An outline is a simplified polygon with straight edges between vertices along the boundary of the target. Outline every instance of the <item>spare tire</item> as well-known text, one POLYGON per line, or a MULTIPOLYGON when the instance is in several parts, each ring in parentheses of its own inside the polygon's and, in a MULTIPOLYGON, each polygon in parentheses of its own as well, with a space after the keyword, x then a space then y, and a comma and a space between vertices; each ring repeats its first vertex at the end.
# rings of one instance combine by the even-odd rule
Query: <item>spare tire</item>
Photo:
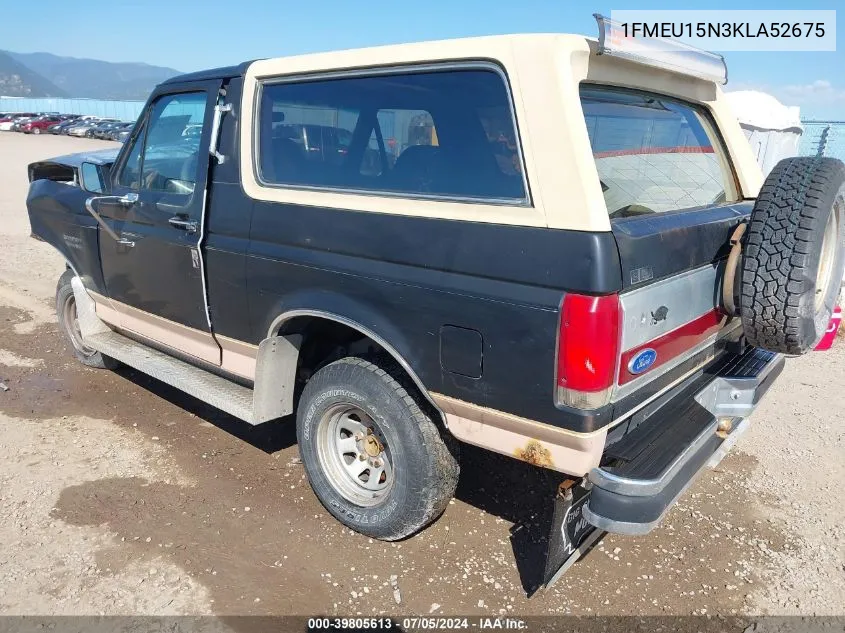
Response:
POLYGON ((845 265, 843 222, 845 218, 845 164, 836 159, 816 157, 787 158, 778 163, 765 181, 750 217, 741 265, 740 316, 746 339, 754 346, 791 355, 799 355, 813 349, 825 332, 838 297, 845 265))

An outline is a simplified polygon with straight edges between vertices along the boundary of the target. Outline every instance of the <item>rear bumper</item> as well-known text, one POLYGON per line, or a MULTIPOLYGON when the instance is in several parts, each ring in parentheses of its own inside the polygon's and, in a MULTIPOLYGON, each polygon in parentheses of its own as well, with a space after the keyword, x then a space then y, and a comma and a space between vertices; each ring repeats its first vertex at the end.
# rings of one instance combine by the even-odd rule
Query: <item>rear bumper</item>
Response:
POLYGON ((666 401, 657 403, 620 442, 609 449, 610 463, 591 470, 588 476, 591 487, 589 498, 584 508, 584 516, 589 523, 605 531, 629 535, 645 534, 653 529, 671 506, 705 467, 717 465, 748 426, 747 418, 783 369, 784 357, 763 350, 751 349, 722 364, 714 374, 707 375, 666 401))

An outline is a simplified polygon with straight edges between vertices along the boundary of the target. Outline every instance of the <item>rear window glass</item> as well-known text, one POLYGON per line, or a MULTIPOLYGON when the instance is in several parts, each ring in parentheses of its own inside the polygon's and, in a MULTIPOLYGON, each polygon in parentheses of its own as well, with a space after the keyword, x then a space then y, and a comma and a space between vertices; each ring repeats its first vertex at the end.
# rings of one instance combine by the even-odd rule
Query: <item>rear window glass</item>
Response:
POLYGON ((586 85, 581 85, 581 101, 594 158, 609 214, 614 218, 639 215, 712 205, 737 199, 732 175, 725 152, 705 111, 694 106, 659 95, 586 85))
POLYGON ((501 75, 493 70, 467 68, 266 84, 261 88, 258 147, 260 178, 268 184, 393 193, 458 199, 465 198, 524 202, 526 193, 507 87, 501 75))

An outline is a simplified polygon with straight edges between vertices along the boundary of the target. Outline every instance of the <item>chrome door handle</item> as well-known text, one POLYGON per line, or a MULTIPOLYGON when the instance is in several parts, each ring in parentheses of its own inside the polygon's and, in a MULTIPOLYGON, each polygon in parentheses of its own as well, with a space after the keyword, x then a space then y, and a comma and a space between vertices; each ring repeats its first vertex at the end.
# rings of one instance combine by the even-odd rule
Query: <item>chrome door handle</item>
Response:
POLYGON ((198 226, 197 221, 184 218, 179 216, 175 216, 168 219, 169 224, 174 227, 185 231, 191 234, 196 233, 198 226))

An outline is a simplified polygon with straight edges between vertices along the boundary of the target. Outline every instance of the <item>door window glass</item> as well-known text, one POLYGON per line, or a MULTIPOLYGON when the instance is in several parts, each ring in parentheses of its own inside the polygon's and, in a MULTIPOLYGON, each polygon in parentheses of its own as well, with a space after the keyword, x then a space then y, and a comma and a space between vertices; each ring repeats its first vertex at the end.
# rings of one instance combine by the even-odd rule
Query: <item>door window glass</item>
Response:
POLYGON ((196 182, 201 134, 206 108, 206 92, 194 92, 163 96, 154 103, 143 132, 136 137, 117 179, 119 185, 137 190, 145 190, 188 195, 192 193, 196 182))
POLYGON ((610 217, 622 217, 698 207, 736 200, 737 194, 727 156, 708 114, 703 108, 660 95, 589 85, 581 86, 581 102, 594 158, 610 217))
POLYGON ((195 131, 202 126, 206 108, 206 92, 165 95, 154 104, 149 120, 142 165, 141 188, 146 190, 188 195, 193 192, 197 176, 200 141, 200 136, 195 131))

